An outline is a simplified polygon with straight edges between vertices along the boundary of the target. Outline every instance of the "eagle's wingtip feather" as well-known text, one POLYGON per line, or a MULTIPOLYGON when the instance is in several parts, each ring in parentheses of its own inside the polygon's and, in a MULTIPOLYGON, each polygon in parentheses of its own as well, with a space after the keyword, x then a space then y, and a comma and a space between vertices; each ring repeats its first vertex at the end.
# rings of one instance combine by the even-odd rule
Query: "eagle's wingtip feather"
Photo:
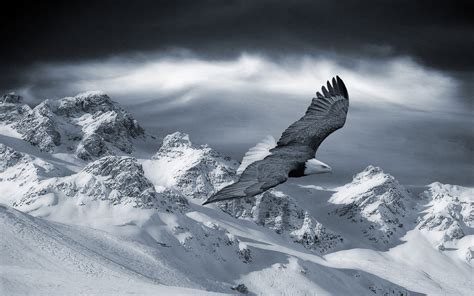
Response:
POLYGON ((346 87, 342 79, 337 75, 336 76, 337 84, 340 92, 342 96, 343 95, 347 100, 349 97, 348 92, 346 87))

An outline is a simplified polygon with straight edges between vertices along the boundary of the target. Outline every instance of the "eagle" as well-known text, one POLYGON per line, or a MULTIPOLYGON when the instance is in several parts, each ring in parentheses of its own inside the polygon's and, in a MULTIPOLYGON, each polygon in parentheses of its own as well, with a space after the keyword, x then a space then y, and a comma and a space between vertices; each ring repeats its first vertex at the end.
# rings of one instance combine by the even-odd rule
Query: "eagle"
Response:
POLYGON ((311 103, 303 117, 289 126, 282 134, 277 143, 271 136, 249 150, 244 157, 238 171, 240 176, 238 181, 221 189, 206 200, 203 205, 220 201, 250 197, 263 193, 267 190, 285 182, 290 178, 300 177, 308 175, 331 172, 331 167, 315 158, 316 151, 322 142, 331 134, 344 126, 349 108, 349 98, 347 89, 342 79, 337 76, 331 82, 327 80, 327 86, 322 86, 321 91, 316 93, 316 97, 312 99, 311 103))

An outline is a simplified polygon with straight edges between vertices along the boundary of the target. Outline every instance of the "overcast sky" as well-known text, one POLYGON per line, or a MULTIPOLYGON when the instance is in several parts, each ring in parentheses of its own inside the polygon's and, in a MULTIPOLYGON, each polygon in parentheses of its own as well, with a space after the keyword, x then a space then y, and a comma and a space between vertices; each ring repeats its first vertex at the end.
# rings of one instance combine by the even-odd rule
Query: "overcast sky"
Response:
POLYGON ((326 80, 337 74, 344 80, 349 92, 351 104, 346 126, 329 137, 321 146, 317 157, 333 167, 334 175, 321 178, 327 182, 342 183, 369 164, 378 165, 406 184, 424 184, 435 181, 468 185, 474 184, 473 158, 474 34, 473 2, 444 1, 436 4, 431 1, 113 1, 35 1, 34 7, 27 1, 17 1, 16 7, 1 12, 0 87, 1 92, 15 91, 23 95, 30 104, 37 104, 41 99, 68 96, 88 90, 103 90, 129 110, 149 132, 161 135, 178 130, 187 132, 195 142, 209 144, 226 154, 239 159, 246 150, 268 134, 277 138, 290 123, 301 117, 315 93, 326 80))

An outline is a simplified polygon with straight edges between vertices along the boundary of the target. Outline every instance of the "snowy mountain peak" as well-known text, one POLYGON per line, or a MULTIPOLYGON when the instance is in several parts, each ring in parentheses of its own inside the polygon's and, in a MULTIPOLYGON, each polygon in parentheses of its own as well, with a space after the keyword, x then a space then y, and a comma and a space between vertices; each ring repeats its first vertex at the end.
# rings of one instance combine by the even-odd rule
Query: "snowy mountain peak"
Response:
MULTIPOLYGON (((24 140, 37 147, 40 151, 51 152, 69 153, 73 151, 78 158, 85 160, 93 160, 105 155, 112 155, 124 153, 131 154, 134 150, 133 139, 145 139, 145 133, 143 129, 133 117, 103 92, 94 91, 80 94, 76 96, 53 100, 46 100, 32 109, 27 105, 13 105, 4 103, 0 105, 0 121, 16 130, 24 140)), ((2 97, 4 102, 20 101, 10 95, 2 97)))
POLYGON ((193 145, 189 138, 188 134, 177 132, 165 137, 162 145, 156 154, 149 160, 143 163, 146 175, 155 185, 167 187, 173 187, 187 197, 205 199, 224 186, 234 181, 236 177, 236 170, 239 165, 238 162, 222 155, 206 145, 199 146, 193 145))
POLYGON ((188 148, 192 147, 192 143, 191 142, 188 134, 180 132, 176 132, 166 136, 163 140, 162 146, 160 148, 159 152, 165 152, 179 147, 188 148))
POLYGON ((365 195, 372 195, 374 196, 379 195, 385 198, 397 198, 397 199, 409 196, 408 191, 402 186, 398 182, 393 176, 384 172, 381 168, 370 165, 365 169, 354 176, 352 182, 348 183, 341 187, 337 188, 337 193, 332 196, 331 201, 335 203, 349 203, 354 201, 365 195), (388 195, 382 195, 385 193, 392 193, 388 195))
POLYGON ((404 221, 412 202, 412 197, 408 191, 392 176, 383 172, 379 167, 369 166, 364 170, 353 177, 352 182, 338 188, 329 201, 335 204, 342 205, 334 212, 345 217, 354 223, 358 223, 368 239, 376 243, 381 242, 387 244, 396 240, 403 233, 404 221))
POLYGON ((427 189, 421 195, 422 198, 428 199, 429 203, 423 213, 425 213, 418 220, 418 228, 430 231, 435 231, 439 233, 441 242, 447 242, 462 238, 466 235, 474 232, 474 189, 460 186, 445 184, 436 182, 429 185, 427 189))
POLYGON ((368 180, 369 179, 377 178, 378 177, 382 179, 387 178, 385 179, 389 179, 393 178, 390 174, 385 174, 383 170, 379 167, 371 165, 369 165, 362 171, 354 176, 353 179, 352 183, 358 183, 356 182, 362 183, 368 180))
POLYGON ((73 97, 67 97, 57 100, 46 100, 44 103, 48 105, 52 109, 54 113, 61 115, 67 116, 82 115, 82 113, 88 113, 93 114, 98 112, 119 111, 124 112, 118 104, 112 101, 112 100, 108 95, 103 92, 99 91, 89 91, 77 95, 73 97))
POLYGON ((443 199, 449 197, 455 200, 460 200, 466 202, 474 202, 474 194, 473 189, 456 185, 444 184, 439 182, 435 182, 428 185, 427 190, 422 193, 421 196, 426 198, 435 199, 443 199))

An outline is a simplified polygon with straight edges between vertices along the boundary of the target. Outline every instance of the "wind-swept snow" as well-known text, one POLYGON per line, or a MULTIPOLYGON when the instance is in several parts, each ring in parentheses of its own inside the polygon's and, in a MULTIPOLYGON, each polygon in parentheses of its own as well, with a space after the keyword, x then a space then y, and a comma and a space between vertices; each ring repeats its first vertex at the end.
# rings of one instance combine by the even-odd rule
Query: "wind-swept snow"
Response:
POLYGON ((25 294, 30 295, 111 294, 184 295, 208 294, 200 285, 189 280, 186 275, 164 264, 153 255, 153 249, 125 240, 121 240, 106 233, 88 228, 54 223, 28 215, 0 204, 0 232, 2 239, 0 246, 1 263, 0 274, 1 278, 0 294, 5 295, 25 294))

